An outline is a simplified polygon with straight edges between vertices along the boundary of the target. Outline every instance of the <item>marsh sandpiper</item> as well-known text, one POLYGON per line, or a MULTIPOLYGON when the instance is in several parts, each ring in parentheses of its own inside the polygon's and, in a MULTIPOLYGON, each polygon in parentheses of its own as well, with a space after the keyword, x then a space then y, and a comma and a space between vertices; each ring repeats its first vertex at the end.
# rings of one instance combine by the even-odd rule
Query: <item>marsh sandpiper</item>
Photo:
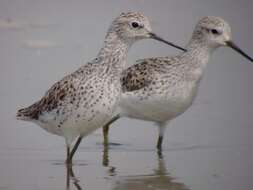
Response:
POLYGON ((168 124, 168 122, 185 112, 191 105, 196 96, 199 84, 206 66, 213 51, 219 47, 224 46, 230 47, 248 59, 252 62, 253 60, 237 46, 231 41, 231 29, 228 23, 221 18, 217 17, 209 16, 201 19, 196 26, 191 39, 186 47, 187 51, 173 57, 163 57, 149 58, 140 60, 134 65, 125 70, 122 75, 121 80, 123 94, 120 103, 119 111, 115 115, 112 120, 103 127, 104 138, 104 142, 108 144, 108 135, 109 125, 120 117, 127 117, 156 122, 159 127, 159 135, 157 143, 158 150, 161 150, 165 128, 168 124))
POLYGON ((107 33, 104 45, 99 52, 96 58, 83 66, 74 72, 53 85, 45 94, 41 99, 30 106, 19 110, 16 117, 21 120, 32 121, 51 133, 65 137, 67 152, 67 156, 66 163, 71 165, 73 156, 77 149, 83 137, 100 127, 110 120, 118 103, 121 92, 120 77, 126 62, 126 57, 128 50, 133 43, 139 40, 150 38, 158 40, 180 49, 178 46, 164 40, 151 32, 151 28, 148 19, 140 13, 134 12, 123 13, 113 21, 107 33), (75 146, 71 146, 74 140, 76 140, 75 146))

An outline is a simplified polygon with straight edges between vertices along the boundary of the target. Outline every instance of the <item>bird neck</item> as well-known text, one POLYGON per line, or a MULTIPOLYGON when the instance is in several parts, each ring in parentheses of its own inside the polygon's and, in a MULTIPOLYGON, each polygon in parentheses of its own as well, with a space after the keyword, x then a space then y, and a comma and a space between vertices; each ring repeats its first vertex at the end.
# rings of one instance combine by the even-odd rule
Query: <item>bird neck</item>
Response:
POLYGON ((206 66, 208 62, 211 55, 216 48, 216 47, 209 46, 208 43, 207 43, 203 40, 192 38, 191 40, 186 47, 187 51, 188 52, 183 53, 183 57, 184 57, 188 58, 185 60, 192 60, 186 64, 191 64, 192 68, 193 67, 204 69, 206 66))
POLYGON ((122 40, 117 34, 116 32, 110 31, 109 31, 105 38, 104 45, 99 52, 97 57, 98 57, 103 60, 103 63, 108 67, 107 70, 111 70, 116 71, 114 70, 121 72, 126 66, 126 56, 129 49, 132 44, 122 40))
POLYGON ((201 41, 197 39, 192 38, 191 40, 186 47, 187 51, 179 55, 180 60, 181 64, 180 64, 184 69, 187 75, 187 80, 190 81, 195 81, 199 82, 200 81, 202 77, 207 64, 211 55, 215 48, 213 47, 208 46, 208 45, 205 41, 201 41))

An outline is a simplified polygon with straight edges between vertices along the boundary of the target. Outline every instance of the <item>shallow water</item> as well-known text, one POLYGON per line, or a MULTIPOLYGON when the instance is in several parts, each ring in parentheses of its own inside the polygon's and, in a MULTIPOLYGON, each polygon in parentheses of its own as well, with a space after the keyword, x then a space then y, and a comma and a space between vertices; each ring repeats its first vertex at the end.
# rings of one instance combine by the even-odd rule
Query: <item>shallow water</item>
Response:
POLYGON ((247 159, 248 165, 245 161, 244 155, 251 151, 250 147, 242 146, 223 146, 175 146, 164 150, 162 156, 158 155, 155 150, 138 148, 136 145, 120 145, 115 147, 111 147, 108 152, 103 150, 102 144, 88 147, 87 143, 80 150, 75 160, 73 168, 73 174, 65 167, 63 159, 65 155, 63 151, 64 146, 47 149, 10 149, 1 151, 1 175, 0 173, 1 184, 0 189, 68 189, 101 189, 112 190, 139 189, 175 189, 179 190, 192 189, 238 189, 246 187, 251 187, 250 161, 247 159))
MULTIPOLYGON (((221 48, 215 52, 205 73, 197 99, 189 110, 170 124, 166 131, 163 155, 158 155, 155 149, 155 143, 157 136, 157 131, 152 123, 134 120, 122 119, 113 125, 110 131, 110 148, 103 148, 101 129, 84 139, 76 156, 72 170, 67 170, 64 164, 65 152, 64 142, 62 138, 47 133, 34 124, 15 120, 16 109, 30 104, 40 98, 43 94, 53 83, 74 70, 87 61, 93 58, 101 45, 106 31, 112 19, 117 16, 120 12, 128 10, 136 10, 144 12, 152 20, 153 30, 165 38, 178 44, 186 44, 198 19, 206 15, 222 16, 231 23, 234 41, 243 49, 252 56, 253 46, 251 38, 253 29, 252 16, 253 2, 249 0, 239 1, 230 0, 210 1, 195 0, 159 1, 134 0, 124 1, 80 1, 0 0, 0 140, 0 190, 89 189, 120 190, 132 189, 181 190, 189 189, 194 190, 211 190, 215 189, 228 190, 249 189, 253 188, 253 154, 252 150, 253 144, 252 97, 253 65, 248 64, 247 60, 228 48, 221 48)), ((139 58, 155 56, 163 56, 177 54, 177 50, 165 46, 151 40, 135 44, 129 54, 129 63, 139 58)))

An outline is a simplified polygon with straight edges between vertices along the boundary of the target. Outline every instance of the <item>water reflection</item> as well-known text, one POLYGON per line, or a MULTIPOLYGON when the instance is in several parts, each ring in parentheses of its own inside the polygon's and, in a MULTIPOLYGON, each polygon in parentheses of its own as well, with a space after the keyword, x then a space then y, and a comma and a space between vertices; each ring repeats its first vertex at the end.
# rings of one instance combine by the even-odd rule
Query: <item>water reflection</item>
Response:
POLYGON ((148 189, 153 190, 151 189, 160 190, 187 190, 187 187, 182 183, 176 182, 169 174, 166 167, 163 156, 161 152, 157 152, 157 166, 153 171, 152 173, 143 175, 139 175, 125 176, 119 177, 119 178, 115 183, 113 190, 124 190, 133 189, 144 190, 148 189))
MULTIPOLYGON (((161 151, 157 151, 157 167, 149 174, 141 175, 137 175, 119 176, 114 183, 114 185, 113 190, 123 190, 134 189, 143 190, 150 189, 150 190, 154 189, 165 190, 187 190, 187 187, 182 183, 176 182, 169 174, 167 170, 164 157, 161 151)), ((108 167, 108 175, 111 176, 116 176, 117 172, 116 173, 116 168, 112 166, 110 166, 109 158, 109 147, 108 143, 104 143, 103 160, 103 166, 108 167)))
POLYGON ((74 189, 81 190, 82 190, 82 188, 79 183, 79 181, 75 176, 73 169, 73 167, 71 166, 67 166, 66 169, 66 190, 71 190, 71 186, 72 183, 75 188, 72 188, 74 190, 74 189))

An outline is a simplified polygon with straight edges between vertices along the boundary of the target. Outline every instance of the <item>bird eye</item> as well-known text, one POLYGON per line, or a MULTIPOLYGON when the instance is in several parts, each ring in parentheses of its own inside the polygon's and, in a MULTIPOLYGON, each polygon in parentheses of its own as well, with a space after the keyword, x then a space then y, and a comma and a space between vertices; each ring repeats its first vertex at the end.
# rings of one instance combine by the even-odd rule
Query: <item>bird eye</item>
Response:
POLYGON ((217 35, 221 34, 220 33, 218 30, 214 29, 211 30, 212 34, 217 35))
POLYGON ((136 22, 132 22, 131 25, 133 28, 138 28, 139 26, 140 25, 136 22))

